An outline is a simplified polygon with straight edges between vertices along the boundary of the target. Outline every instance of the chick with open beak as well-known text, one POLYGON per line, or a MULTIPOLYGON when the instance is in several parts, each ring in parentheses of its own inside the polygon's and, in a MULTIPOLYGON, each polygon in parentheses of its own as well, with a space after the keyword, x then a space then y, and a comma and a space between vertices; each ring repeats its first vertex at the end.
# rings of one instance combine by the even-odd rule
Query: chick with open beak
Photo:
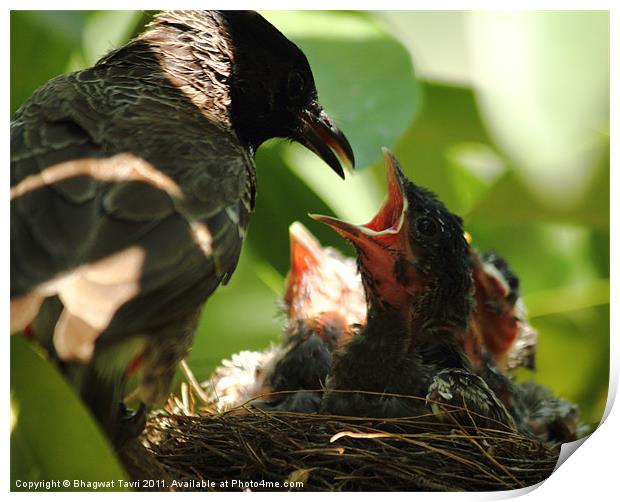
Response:
POLYGON ((383 416, 407 416, 428 412, 428 404, 438 416, 446 411, 444 404, 464 407, 489 419, 514 427, 514 421, 483 380, 472 373, 469 361, 462 348, 473 307, 472 264, 469 245, 464 236, 461 219, 450 212, 433 193, 415 184, 405 177, 392 153, 383 149, 387 171, 388 193, 386 201, 376 216, 366 225, 354 225, 326 216, 312 216, 331 227, 353 244, 356 250, 368 307, 367 324, 363 330, 334 355, 333 367, 322 405, 324 412, 344 415, 383 416))
POLYGON ((291 259, 291 267, 288 275, 283 305, 287 318, 287 325, 285 329, 283 351, 265 380, 265 388, 275 392, 272 396, 252 404, 263 409, 311 413, 319 411, 322 392, 311 392, 322 388, 331 369, 333 350, 349 339, 360 325, 366 321, 366 306, 360 280, 354 260, 343 256, 335 249, 325 247, 298 221, 289 227, 291 259))
MULTIPOLYGON (((509 267, 505 259, 492 252, 479 253, 475 248, 471 247, 470 252, 472 260, 475 304, 467 332, 463 341, 463 348, 475 372, 483 378, 489 387, 518 423, 524 424, 527 412, 524 408, 517 385, 505 370, 520 367, 534 368, 536 332, 529 324, 526 317, 524 304, 519 291, 519 280, 509 267)), ((468 234, 468 240, 471 245, 471 239, 468 234)))
POLYGON ((354 259, 345 257, 336 249, 325 247, 299 222, 295 222, 289 227, 290 247, 290 270, 287 276, 284 298, 284 309, 288 319, 287 332, 290 338, 296 332, 296 325, 301 322, 312 325, 317 323, 313 320, 324 318, 327 314, 339 319, 339 323, 347 326, 364 323, 366 319, 366 307, 363 290, 354 259))
POLYGON ((508 370, 520 367, 535 369, 535 355, 537 335, 536 330, 529 324, 524 303, 519 290, 519 279, 510 268, 506 260, 494 252, 479 253, 472 246, 471 251, 473 267, 474 295, 476 303, 465 342, 465 350, 475 366, 480 367, 486 360, 501 370, 508 370))
POLYGON ((520 429, 548 443, 574 442, 583 428, 579 421, 579 410, 577 406, 556 396, 544 386, 532 381, 517 384, 505 370, 522 367, 534 370, 537 332, 529 323, 519 289, 519 280, 504 258, 493 252, 479 253, 472 247, 473 275, 476 305, 465 340, 464 348, 477 374, 483 378, 489 387, 510 413, 519 425, 520 429))
POLYGON ((321 389, 331 369, 333 350, 351 337, 366 320, 366 307, 363 290, 355 261, 345 257, 335 249, 325 247, 298 221, 289 227, 290 247, 290 269, 286 281, 286 288, 282 302, 282 310, 286 317, 286 324, 281 344, 261 352, 244 351, 235 355, 216 370, 209 384, 213 391, 213 400, 218 410, 223 411, 241 404, 253 398, 251 405, 260 409, 312 413, 319 411, 322 394, 321 389))

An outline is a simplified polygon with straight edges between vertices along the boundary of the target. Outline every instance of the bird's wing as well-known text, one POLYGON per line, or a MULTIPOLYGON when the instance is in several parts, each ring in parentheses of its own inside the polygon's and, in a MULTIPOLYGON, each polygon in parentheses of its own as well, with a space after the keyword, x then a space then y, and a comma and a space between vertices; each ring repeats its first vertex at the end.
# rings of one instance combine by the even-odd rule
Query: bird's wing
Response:
POLYGON ((11 127, 11 295, 22 298, 36 291, 41 297, 58 294, 67 308, 101 332, 113 338, 114 332, 158 326, 186 316, 202 304, 219 283, 234 271, 253 202, 253 161, 231 132, 214 125, 183 103, 152 98, 141 101, 140 116, 132 115, 137 103, 111 108, 106 116, 100 109, 110 102, 92 97, 97 95, 73 74, 55 79, 42 88, 18 111, 11 127))

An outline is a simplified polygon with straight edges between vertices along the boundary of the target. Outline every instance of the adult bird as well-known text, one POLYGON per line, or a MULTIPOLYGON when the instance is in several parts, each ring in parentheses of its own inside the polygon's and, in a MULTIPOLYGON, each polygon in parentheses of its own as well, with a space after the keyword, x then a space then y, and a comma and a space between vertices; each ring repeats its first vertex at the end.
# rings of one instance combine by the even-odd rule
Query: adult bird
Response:
POLYGON ((331 369, 333 351, 347 341, 366 320, 366 307, 364 295, 355 261, 351 258, 346 258, 336 250, 322 245, 301 223, 295 222, 289 227, 290 247, 290 268, 282 301, 282 310, 286 320, 281 344, 261 352, 244 351, 235 355, 216 370, 207 385, 217 409, 221 411, 237 406, 253 398, 252 405, 261 409, 313 413, 319 411, 322 392, 311 392, 322 388, 331 369))
POLYGON ((342 177, 344 172, 338 159, 353 166, 351 146, 320 105, 309 63, 300 49, 257 13, 241 11, 167 11, 156 16, 145 32, 86 69, 56 77, 38 89, 15 114, 11 126, 11 332, 24 328, 48 347, 112 439, 119 431, 126 373, 140 365, 139 399, 148 406, 165 398, 177 363, 190 349, 200 308, 220 283, 226 283, 235 269, 256 196, 254 152, 266 140, 277 136, 300 142, 319 156, 342 177))
POLYGON ((313 215, 315 219, 327 224, 352 243, 356 249, 368 306, 367 325, 334 355, 333 369, 328 381, 322 407, 324 411, 341 415, 358 415, 375 417, 416 415, 428 411, 427 402, 438 416, 451 405, 465 407, 481 416, 483 423, 502 424, 515 429, 514 420, 481 377, 476 376, 462 345, 472 316, 473 298, 472 266, 469 245, 464 236, 461 219, 450 212, 433 193, 417 185, 405 177, 392 154, 384 148, 384 156, 388 177, 388 193, 386 201, 376 216, 366 225, 353 225, 331 217, 313 215))

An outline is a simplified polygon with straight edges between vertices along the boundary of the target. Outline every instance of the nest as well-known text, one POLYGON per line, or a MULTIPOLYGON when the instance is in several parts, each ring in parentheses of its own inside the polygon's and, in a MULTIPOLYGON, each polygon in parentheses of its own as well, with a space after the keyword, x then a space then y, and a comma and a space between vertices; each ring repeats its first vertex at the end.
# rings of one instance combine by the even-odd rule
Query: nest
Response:
POLYGON ((468 426, 453 420, 438 421, 431 415, 393 419, 373 419, 284 412, 265 412, 246 404, 223 413, 210 412, 204 402, 199 406, 191 388, 184 384, 181 398, 172 395, 165 410, 150 416, 141 442, 168 480, 167 487, 176 490, 236 491, 287 490, 334 491, 475 491, 510 490, 530 486, 546 479, 554 471, 560 448, 544 444, 534 438, 503 429, 478 427, 473 420, 468 426))

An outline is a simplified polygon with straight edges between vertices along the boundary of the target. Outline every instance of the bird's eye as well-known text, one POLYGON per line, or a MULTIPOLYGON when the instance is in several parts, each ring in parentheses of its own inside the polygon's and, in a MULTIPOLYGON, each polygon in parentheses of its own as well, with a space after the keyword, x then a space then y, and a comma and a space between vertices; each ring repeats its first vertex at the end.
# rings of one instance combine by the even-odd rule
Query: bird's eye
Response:
POLYGON ((305 89, 306 81, 303 75, 298 71, 293 71, 289 73, 287 86, 288 98, 291 100, 296 100, 300 98, 303 94, 305 89))
POLYGON ((436 221, 428 217, 423 216, 417 219, 416 224, 416 228, 419 233, 425 236, 430 237, 434 236, 437 232, 437 226, 436 221))

